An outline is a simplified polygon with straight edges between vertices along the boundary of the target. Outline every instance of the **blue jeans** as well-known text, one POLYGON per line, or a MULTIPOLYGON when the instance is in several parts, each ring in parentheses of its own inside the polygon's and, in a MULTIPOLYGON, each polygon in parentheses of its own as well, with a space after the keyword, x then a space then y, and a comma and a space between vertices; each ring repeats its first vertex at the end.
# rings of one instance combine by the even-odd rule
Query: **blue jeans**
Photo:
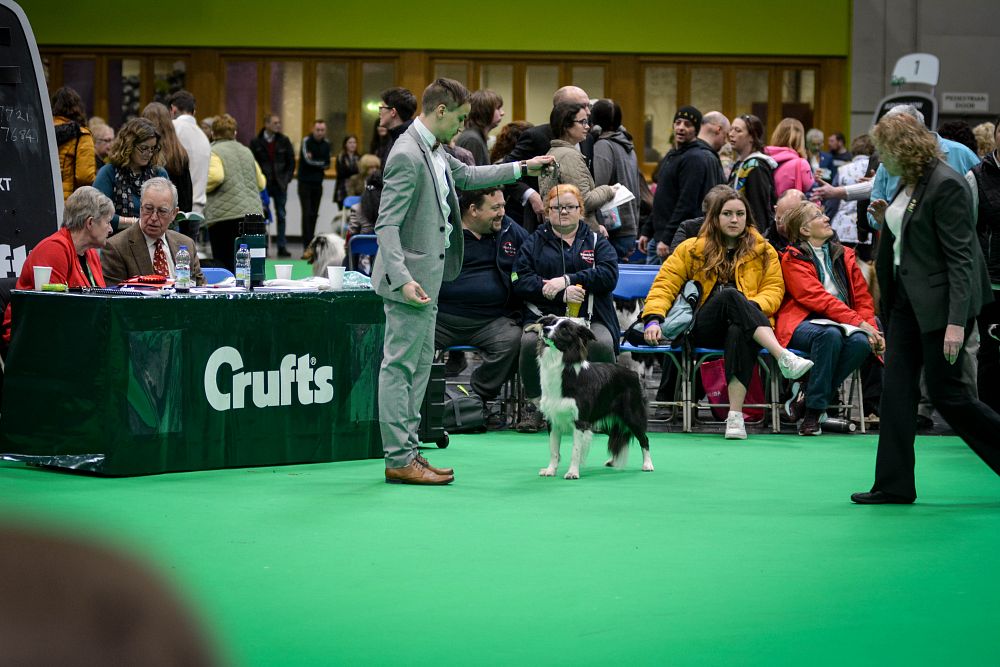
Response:
POLYGON ((795 330, 789 344, 790 348, 804 352, 815 363, 810 372, 806 392, 806 408, 818 410, 826 410, 835 391, 865 360, 872 351, 867 336, 857 331, 848 337, 837 327, 812 324, 807 320, 799 324, 795 330))
POLYGON ((275 210, 275 214, 277 234, 277 245, 279 249, 286 249, 286 239, 285 235, 286 227, 286 212, 287 192, 269 192, 275 210))
POLYGON ((663 263, 663 259, 659 257, 656 251, 656 247, 657 243, 654 239, 650 239, 647 246, 647 259, 646 263, 649 265, 660 265, 663 263))
POLYGON ((609 240, 611 244, 615 249, 618 255, 618 259, 619 263, 626 261, 632 254, 635 249, 636 243, 636 235, 628 235, 626 236, 610 237, 609 240))

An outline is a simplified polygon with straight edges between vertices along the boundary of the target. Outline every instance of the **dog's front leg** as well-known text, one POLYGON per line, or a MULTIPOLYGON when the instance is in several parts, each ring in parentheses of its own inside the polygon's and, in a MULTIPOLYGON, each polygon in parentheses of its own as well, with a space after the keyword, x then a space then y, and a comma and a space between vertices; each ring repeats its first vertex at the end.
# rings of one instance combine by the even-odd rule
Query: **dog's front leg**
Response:
POLYGON ((555 476, 560 460, 560 451, 561 431, 556 425, 551 425, 549 433, 550 457, 549 465, 539 471, 539 475, 548 477, 555 476))
POLYGON ((584 453, 589 449, 590 441, 592 437, 592 430, 586 430, 574 429, 573 436, 573 447, 570 467, 565 475, 565 479, 579 479, 580 475, 580 468, 584 453))

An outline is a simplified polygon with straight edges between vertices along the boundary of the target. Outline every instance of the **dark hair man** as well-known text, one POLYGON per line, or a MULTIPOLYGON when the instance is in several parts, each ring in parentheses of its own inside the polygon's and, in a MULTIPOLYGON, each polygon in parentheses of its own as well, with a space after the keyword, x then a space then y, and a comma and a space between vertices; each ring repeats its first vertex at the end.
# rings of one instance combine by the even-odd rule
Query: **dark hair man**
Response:
POLYGON ((285 234, 286 228, 286 214, 287 188, 294 175, 295 163, 294 150, 289 138, 281 132, 282 126, 280 117, 274 114, 270 114, 259 134, 250 143, 250 147, 267 180, 267 192, 274 205, 277 228, 277 257, 290 257, 285 234))
MULTIPOLYGON (((302 214, 302 245, 306 248, 313 238, 321 200, 325 171, 331 164, 331 146, 326 137, 326 122, 322 119, 316 119, 310 134, 303 138, 300 151, 298 174, 298 192, 302 214)), ((302 259, 309 259, 304 254, 302 259)))
POLYGON ((705 196, 712 187, 724 183, 724 173, 718 155, 709 144, 697 137, 702 125, 702 113, 694 106, 683 106, 675 113, 673 128, 677 146, 667 154, 660 169, 658 186, 653 201, 653 211, 642 231, 639 241, 639 249, 646 252, 648 263, 661 263, 670 254, 669 244, 681 222, 698 216, 705 196))
POLYGON ((421 114, 398 139, 385 165, 384 184, 376 226, 379 248, 372 270, 373 287, 384 300, 386 319, 383 359, 379 379, 379 418, 386 465, 385 478, 388 483, 448 485, 455 478, 451 469, 433 468, 419 452, 417 431, 420 421, 419 408, 427 386, 434 349, 438 294, 443 281, 458 277, 465 256, 460 206, 455 189, 481 189, 516 180, 526 171, 536 175, 553 160, 548 155, 512 164, 470 167, 443 152, 440 145, 449 143, 461 128, 470 109, 468 90, 457 81, 438 78, 424 90, 421 114))

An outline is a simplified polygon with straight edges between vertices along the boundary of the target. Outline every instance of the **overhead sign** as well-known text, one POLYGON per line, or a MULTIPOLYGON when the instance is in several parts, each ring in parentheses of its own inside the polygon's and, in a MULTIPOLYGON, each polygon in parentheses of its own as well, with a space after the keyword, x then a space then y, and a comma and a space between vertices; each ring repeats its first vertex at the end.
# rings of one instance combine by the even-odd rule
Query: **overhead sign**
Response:
POLYGON ((933 96, 927 93, 916 91, 904 91, 887 96, 881 100, 875 110, 872 124, 873 126, 893 107, 899 105, 912 105, 923 114, 925 125, 932 130, 937 127, 937 101, 933 96))
POLYGON ((947 92, 942 94, 942 101, 941 108, 942 112, 957 113, 975 113, 979 112, 986 113, 990 111, 988 93, 967 93, 947 92))
POLYGON ((18 276, 27 254, 38 242, 58 229, 63 209, 62 186, 59 170, 52 116, 40 59, 32 30, 23 11, 13 0, 0 0, 0 125, 0 277, 18 276))

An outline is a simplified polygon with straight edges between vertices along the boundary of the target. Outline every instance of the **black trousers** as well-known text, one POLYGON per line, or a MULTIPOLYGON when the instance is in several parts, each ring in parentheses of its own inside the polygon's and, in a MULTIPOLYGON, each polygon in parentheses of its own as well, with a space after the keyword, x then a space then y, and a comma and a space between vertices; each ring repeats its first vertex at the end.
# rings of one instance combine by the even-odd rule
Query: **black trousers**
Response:
MULTIPOLYGON (((920 398, 919 377, 923 367, 932 404, 967 445, 996 473, 1000 475, 1000 415, 974 397, 962 377, 964 347, 954 365, 947 363, 943 353, 944 329, 922 333, 911 303, 901 285, 896 285, 897 292, 889 319, 886 338, 887 344, 874 489, 908 499, 916 499, 914 471, 914 444, 917 409, 920 398)), ((971 331, 974 320, 970 319, 965 328, 967 337, 971 331)))
POLYGON ((995 411, 1000 411, 1000 342, 990 336, 988 332, 990 324, 1000 323, 1000 291, 993 290, 994 302, 984 306, 978 318, 980 341, 980 347, 978 357, 978 388, 980 400, 987 404, 995 411))
POLYGON ((690 335, 690 340, 697 347, 724 349, 724 363, 727 383, 735 378, 745 387, 749 387, 760 346, 752 337, 759 326, 770 326, 769 320, 757 306, 748 300, 742 292, 731 286, 716 287, 696 314, 695 323, 690 335))
POLYGON ((304 183, 300 181, 298 185, 298 193, 300 200, 302 219, 302 242, 305 249, 314 237, 315 228, 323 192, 323 182, 315 183, 308 182, 304 183))
POLYGON ((239 228, 240 220, 231 219, 217 221, 209 227, 209 239, 214 259, 217 263, 230 271, 235 273, 235 241, 239 234, 239 228))

